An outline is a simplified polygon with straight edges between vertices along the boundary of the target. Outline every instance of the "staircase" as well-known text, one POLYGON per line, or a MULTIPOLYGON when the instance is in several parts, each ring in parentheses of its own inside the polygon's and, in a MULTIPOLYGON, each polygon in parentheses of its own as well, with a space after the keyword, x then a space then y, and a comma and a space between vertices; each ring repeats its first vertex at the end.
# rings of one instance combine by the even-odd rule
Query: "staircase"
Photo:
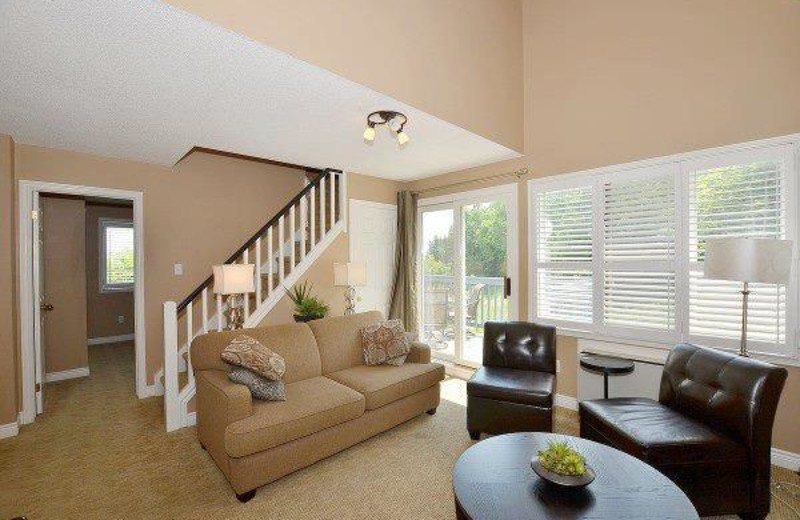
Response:
MULTIPOLYGON (((342 171, 328 169, 320 171, 315 169, 315 178, 224 263, 255 264, 255 292, 244 300, 245 329, 257 326, 322 253, 345 228, 346 176, 342 171)), ((164 358, 163 375, 157 374, 156 380, 163 378, 166 426, 167 432, 194 424, 194 414, 189 412, 189 404, 195 396, 195 381, 191 361, 191 342, 197 336, 214 330, 221 331, 226 327, 226 304, 220 295, 213 296, 213 278, 211 275, 180 303, 170 301, 164 302, 164 358)))

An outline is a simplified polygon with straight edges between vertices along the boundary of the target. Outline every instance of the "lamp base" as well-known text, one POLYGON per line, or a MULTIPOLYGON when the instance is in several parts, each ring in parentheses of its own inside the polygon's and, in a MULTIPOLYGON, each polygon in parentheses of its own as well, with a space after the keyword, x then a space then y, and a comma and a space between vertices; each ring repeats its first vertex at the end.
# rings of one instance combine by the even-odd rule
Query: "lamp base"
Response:
POLYGON ((750 293, 748 285, 748 282, 743 282, 743 288, 741 292, 743 304, 742 311, 742 320, 741 331, 740 350, 739 355, 743 357, 750 357, 747 348, 747 328, 748 306, 748 298, 750 293))
POLYGON ((244 318, 242 306, 237 306, 236 295, 228 295, 227 302, 228 302, 227 319, 227 323, 226 330, 237 330, 243 328, 244 318))
POLYGON ((356 291, 353 286, 348 286, 345 292, 345 298, 346 304, 344 314, 347 315, 351 315, 355 313, 355 309, 356 291))

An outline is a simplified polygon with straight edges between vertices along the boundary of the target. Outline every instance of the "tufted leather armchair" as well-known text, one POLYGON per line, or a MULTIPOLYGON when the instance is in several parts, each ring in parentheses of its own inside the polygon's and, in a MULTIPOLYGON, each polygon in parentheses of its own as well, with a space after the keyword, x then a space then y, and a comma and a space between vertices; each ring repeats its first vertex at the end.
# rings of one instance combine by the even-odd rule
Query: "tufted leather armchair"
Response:
POLYGON ((481 433, 498 434, 525 431, 552 431, 553 417, 553 403, 556 379, 556 328, 523 322, 487 322, 484 329, 483 366, 479 368, 467 384, 467 428, 471 438, 477 440, 481 433))
POLYGON ((736 514, 745 519, 764 519, 770 510, 770 458, 772 429, 777 405, 788 373, 785 369, 755 360, 687 344, 679 344, 670 353, 663 371, 658 402, 649 399, 623 398, 584 401, 580 405, 581 436, 619 449, 645 461, 675 482, 688 496, 701 516, 736 514))

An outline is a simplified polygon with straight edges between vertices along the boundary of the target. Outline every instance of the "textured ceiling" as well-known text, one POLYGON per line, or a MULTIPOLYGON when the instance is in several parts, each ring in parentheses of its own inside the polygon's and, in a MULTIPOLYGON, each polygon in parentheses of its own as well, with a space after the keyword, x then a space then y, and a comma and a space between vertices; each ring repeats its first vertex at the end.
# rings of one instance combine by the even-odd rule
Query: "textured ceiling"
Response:
POLYGON ((353 82, 162 3, 149 0, 108 1, 104 0, 0 0, 0 133, 10 134, 19 142, 172 166, 195 146, 316 167, 334 167, 387 178, 409 180, 519 156, 516 152, 353 82), (413 140, 401 150, 386 130, 380 130, 374 144, 368 146, 361 140, 366 114, 377 109, 395 109, 409 115, 408 133, 413 140))

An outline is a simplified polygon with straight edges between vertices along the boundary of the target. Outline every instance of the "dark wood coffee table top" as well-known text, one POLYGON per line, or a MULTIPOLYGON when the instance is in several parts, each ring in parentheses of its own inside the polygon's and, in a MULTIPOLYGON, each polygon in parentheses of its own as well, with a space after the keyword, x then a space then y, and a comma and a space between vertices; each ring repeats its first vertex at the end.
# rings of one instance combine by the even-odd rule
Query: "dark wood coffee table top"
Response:
POLYGON ((686 495, 666 477, 643 462, 613 448, 584 439, 548 433, 516 433, 493 437, 477 443, 462 454, 454 467, 453 480, 457 518, 469 520, 568 519, 650 519, 655 520, 698 519, 697 513, 686 495), (561 489, 539 478, 530 467, 530 461, 537 451, 545 449, 550 440, 562 441, 566 440, 583 455, 596 474, 596 480, 584 489, 561 489))

